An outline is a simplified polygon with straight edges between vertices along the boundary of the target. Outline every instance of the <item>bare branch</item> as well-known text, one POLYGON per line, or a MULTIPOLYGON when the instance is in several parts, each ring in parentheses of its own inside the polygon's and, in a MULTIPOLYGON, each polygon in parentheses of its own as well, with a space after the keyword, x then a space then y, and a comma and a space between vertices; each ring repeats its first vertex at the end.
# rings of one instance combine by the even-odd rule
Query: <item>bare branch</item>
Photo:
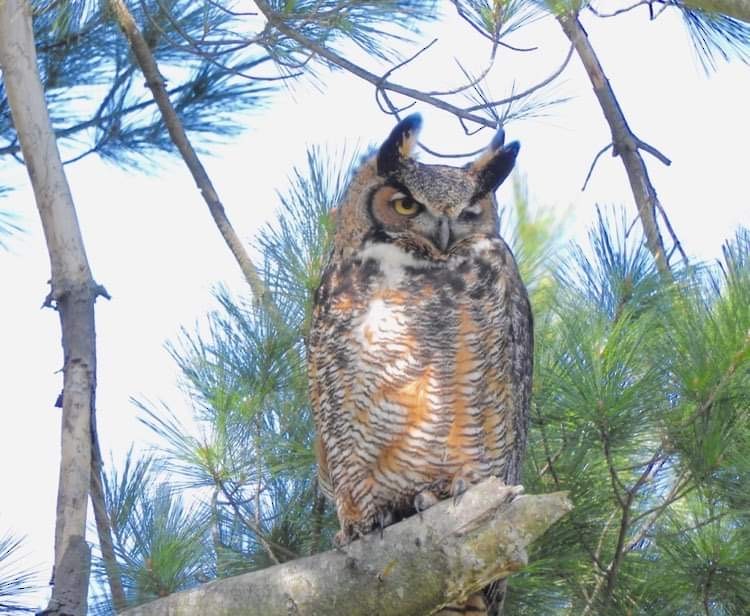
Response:
POLYGON ((640 6, 650 6, 653 0, 641 0, 627 7, 622 8, 614 11, 610 13, 603 13, 597 10, 594 6, 590 5, 587 7, 592 13, 598 17, 603 18, 607 18, 612 17, 628 12, 637 8, 640 6))
POLYGON ((632 521, 634 523, 645 517, 649 518, 643 525, 637 535, 628 544, 626 551, 631 551, 642 541, 662 514, 671 504, 685 496, 695 486, 689 486, 692 477, 684 470, 676 479, 670 491, 664 498, 660 505, 634 518, 632 521))
POLYGON ((414 60, 419 56, 426 51, 436 43, 438 39, 434 38, 431 42, 424 46, 415 53, 401 62, 391 68, 383 74, 378 85, 376 85, 376 92, 375 90, 376 101, 383 112, 399 117, 399 113, 413 106, 414 102, 402 108, 397 108, 392 102, 381 85, 387 83, 387 79, 396 71, 414 60), (380 103, 380 96, 382 96, 387 109, 380 103))
POLYGON ((671 166, 671 160, 653 146, 637 138, 636 139, 636 143, 638 148, 644 150, 649 153, 656 158, 666 166, 671 166))
POLYGON ((657 208, 663 220, 673 242, 673 246, 669 256, 670 259, 675 250, 679 252, 685 266, 689 265, 689 260, 681 244, 661 203, 657 199, 657 208))
POLYGON ((121 612, 127 605, 126 597, 121 579, 113 543, 111 521, 106 507, 105 492, 103 482, 103 464, 96 426, 95 416, 92 416, 92 448, 91 471, 91 486, 90 495, 105 573, 115 613, 121 612))
POLYGON ((281 17, 275 13, 265 0, 256 0, 256 4, 266 17, 271 25, 285 35, 334 65, 343 68, 358 77, 383 90, 388 90, 434 106, 465 120, 471 121, 481 125, 494 128, 496 123, 486 118, 472 113, 466 110, 417 90, 386 81, 382 81, 380 77, 368 71, 344 58, 286 25, 281 17))
MULTIPOLYGON (((182 27, 178 20, 173 17, 170 10, 161 1, 157 0, 159 7, 179 36, 187 42, 186 46, 180 45, 170 39, 169 35, 150 14, 143 0, 141 2, 144 13, 149 19, 152 25, 169 43, 173 48, 186 50, 228 73, 253 81, 276 81, 298 76, 302 73, 290 75, 282 75, 271 77, 259 77, 234 68, 216 59, 221 56, 227 56, 255 44, 258 40, 243 38, 239 38, 235 41, 221 41, 221 45, 232 45, 231 49, 225 49, 220 53, 208 53, 203 48, 207 46, 216 47, 220 41, 198 41, 192 37, 182 27)), ((252 64, 259 64, 261 59, 252 64)))
MULTIPOLYGON (((527 97, 546 86, 557 78, 564 70, 567 66, 572 56, 574 47, 572 44, 560 67, 549 76, 540 82, 521 92, 513 95, 504 99, 490 102, 486 104, 493 107, 507 104, 527 97)), ((472 107, 468 107, 466 111, 474 111, 485 107, 487 105, 477 105, 472 107)))
POLYGON ((655 260, 659 271, 667 277, 672 276, 666 252, 655 214, 658 200, 655 189, 649 177, 646 165, 639 151, 639 141, 632 132, 595 52, 581 23, 575 13, 567 13, 556 16, 563 30, 575 48, 589 77, 605 117, 611 129, 614 152, 621 158, 627 174, 644 231, 647 245, 655 260))
POLYGON ((463 158, 474 157, 478 155, 483 152, 486 148, 485 147, 469 152, 455 154, 451 154, 443 153, 437 151, 430 148, 420 141, 418 143, 419 147, 428 153, 436 157, 443 158, 448 158, 452 159, 457 158, 463 158))
POLYGON ((456 507, 450 500, 441 502, 425 512, 386 529, 382 539, 378 533, 373 533, 340 549, 286 563, 257 572, 212 582, 126 611, 126 616, 158 616, 180 613, 207 614, 222 616, 252 612, 272 616, 302 615, 355 616, 421 616, 480 589, 491 581, 503 578, 523 567, 527 560, 527 547, 549 527, 572 508, 565 493, 518 497, 508 502, 519 489, 505 486, 497 479, 489 479, 468 490, 456 507))
POLYGON ((244 246, 230 222, 213 184, 192 145, 166 91, 165 84, 151 51, 123 0, 109 0, 110 5, 124 34, 128 40, 161 113, 170 136, 183 158, 197 185, 222 236, 236 259, 256 299, 283 332, 286 328, 285 323, 267 288, 260 277, 244 246))
POLYGON ((613 144, 609 143, 597 153, 592 162, 581 189, 582 193, 585 190, 594 170, 595 167, 599 159, 605 152, 611 148, 613 144))

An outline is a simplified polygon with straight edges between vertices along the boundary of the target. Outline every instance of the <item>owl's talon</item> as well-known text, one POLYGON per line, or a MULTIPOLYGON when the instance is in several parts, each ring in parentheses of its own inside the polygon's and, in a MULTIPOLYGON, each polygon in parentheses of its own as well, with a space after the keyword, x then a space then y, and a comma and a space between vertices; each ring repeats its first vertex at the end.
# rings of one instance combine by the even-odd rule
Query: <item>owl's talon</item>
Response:
POLYGON ((353 539, 351 532, 345 531, 344 529, 340 529, 334 536, 333 542, 335 547, 339 550, 349 544, 353 539))
POLYGON ((380 538, 383 539, 384 535, 384 528, 389 525, 393 523, 393 517, 391 513, 386 511, 379 511, 376 518, 376 525, 379 529, 380 538))
POLYGON ((519 484, 519 485, 510 486, 506 486, 504 489, 508 491, 505 497, 506 501, 510 502, 514 500, 519 496, 524 494, 525 490, 524 486, 519 484))
POLYGON ((413 504, 415 510, 418 514, 421 521, 423 519, 422 514, 423 511, 431 507, 439 501, 437 495, 433 492, 429 490, 423 490, 414 497, 413 504))
POLYGON ((454 507, 459 505, 461 499, 463 495, 468 489, 468 484, 462 477, 456 477, 452 483, 451 490, 452 495, 453 493, 453 503, 454 507))

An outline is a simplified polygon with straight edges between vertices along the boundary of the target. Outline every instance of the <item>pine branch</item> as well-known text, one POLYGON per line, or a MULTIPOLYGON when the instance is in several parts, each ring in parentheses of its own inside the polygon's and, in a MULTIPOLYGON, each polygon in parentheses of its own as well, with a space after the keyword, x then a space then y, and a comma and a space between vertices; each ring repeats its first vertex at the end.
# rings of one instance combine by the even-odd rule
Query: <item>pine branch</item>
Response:
POLYGON ((681 4, 691 8, 723 14, 745 22, 750 23, 750 0, 681 0, 681 4))
MULTIPOLYGON (((286 23, 283 14, 276 12, 266 0, 256 0, 256 4, 273 28, 324 61, 345 70, 376 87, 376 96, 385 98, 387 110, 381 106, 384 111, 394 114, 396 107, 387 99, 387 92, 392 92, 430 105, 453 115, 463 122, 467 121, 475 123, 482 127, 496 128, 498 124, 497 119, 490 112, 490 117, 479 115, 473 111, 483 110, 492 112, 496 106, 525 98, 558 77, 566 67, 571 55, 567 55, 560 67, 547 78, 523 92, 499 101, 488 101, 466 108, 460 107, 438 97, 451 93, 425 92, 387 80, 389 74, 406 63, 402 63, 382 76, 376 75, 333 51, 317 41, 309 38, 286 23)), ((407 61, 408 62, 421 53, 421 51, 407 61)))
POLYGON ((298 615, 398 616, 421 615, 478 590, 493 580, 504 578, 522 568, 527 562, 527 547, 573 507, 564 493, 517 497, 508 502, 519 490, 504 486, 499 479, 488 479, 466 492, 458 506, 445 500, 425 512, 386 529, 383 536, 373 533, 345 547, 240 576, 217 581, 125 611, 125 616, 156 616, 185 613, 239 616, 243 614, 298 615))

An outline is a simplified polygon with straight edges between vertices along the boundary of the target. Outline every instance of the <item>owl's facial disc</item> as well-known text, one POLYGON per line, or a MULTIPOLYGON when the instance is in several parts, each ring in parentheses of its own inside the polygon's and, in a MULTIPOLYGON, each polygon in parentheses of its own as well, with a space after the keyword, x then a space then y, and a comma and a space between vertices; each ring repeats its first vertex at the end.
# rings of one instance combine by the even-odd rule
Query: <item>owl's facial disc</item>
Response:
POLYGON ((377 227, 394 241, 405 241, 408 245, 420 247, 428 252, 448 253, 455 243, 468 236, 480 234, 492 234, 495 228, 494 205, 491 201, 484 199, 472 201, 454 204, 440 202, 423 204, 414 197, 407 188, 401 185, 385 184, 374 190, 370 197, 369 210, 372 221, 377 227))

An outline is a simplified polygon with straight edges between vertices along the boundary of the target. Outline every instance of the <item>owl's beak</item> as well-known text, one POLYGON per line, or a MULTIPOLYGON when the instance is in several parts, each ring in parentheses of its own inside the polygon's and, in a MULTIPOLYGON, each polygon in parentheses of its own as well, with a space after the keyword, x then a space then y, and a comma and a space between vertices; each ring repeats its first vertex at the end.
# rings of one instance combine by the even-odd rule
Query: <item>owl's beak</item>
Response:
POLYGON ((450 243, 451 237, 451 231, 449 219, 446 217, 441 217, 439 220, 437 232, 435 237, 437 244, 442 251, 446 250, 450 243))

